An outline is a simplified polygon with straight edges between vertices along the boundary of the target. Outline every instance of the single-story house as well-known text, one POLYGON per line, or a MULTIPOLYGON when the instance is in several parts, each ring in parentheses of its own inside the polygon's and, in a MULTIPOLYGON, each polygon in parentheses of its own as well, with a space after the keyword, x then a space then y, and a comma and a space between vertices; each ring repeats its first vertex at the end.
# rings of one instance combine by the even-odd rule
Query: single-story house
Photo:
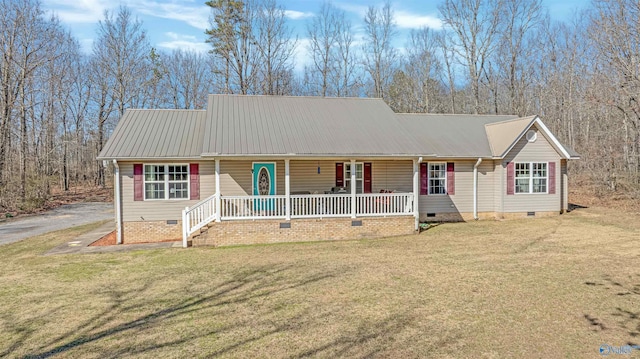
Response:
POLYGON ((561 144, 538 117, 423 114, 395 114, 381 99, 221 95, 209 95, 207 110, 130 109, 126 111, 97 159, 113 162, 117 237, 118 244, 183 239, 183 243, 221 245, 373 237, 409 234, 417 230, 420 221, 453 221, 530 216, 557 215, 567 210, 567 160, 580 158, 574 151, 561 144))

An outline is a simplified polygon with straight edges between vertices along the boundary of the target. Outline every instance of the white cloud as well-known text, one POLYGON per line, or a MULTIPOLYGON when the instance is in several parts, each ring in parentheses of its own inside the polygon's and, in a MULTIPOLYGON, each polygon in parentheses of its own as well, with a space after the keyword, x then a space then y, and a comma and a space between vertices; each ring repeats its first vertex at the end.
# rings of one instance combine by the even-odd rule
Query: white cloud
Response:
POLYGON ((359 5, 355 5, 348 3, 335 2, 334 5, 338 8, 346 12, 355 14, 356 15, 361 18, 364 18, 368 9, 368 6, 359 5))
POLYGON ((210 8, 206 6, 188 6, 183 3, 163 3, 155 1, 144 1, 144 0, 137 3, 131 3, 130 6, 134 8, 139 13, 160 18, 170 19, 184 22, 193 27, 201 30, 205 30, 210 26, 208 21, 210 12, 210 8))
POLYGON ((158 46, 166 49, 173 50, 181 49, 182 50, 190 50, 195 51, 201 53, 205 53, 211 49, 210 45, 202 41, 198 41, 196 37, 192 35, 185 35, 179 34, 172 32, 166 32, 165 35, 169 40, 167 41, 158 42, 158 46))
POLYGON ((107 0, 44 0, 43 3, 44 8, 51 10, 51 12, 57 15, 62 22, 69 23, 96 23, 104 17, 104 11, 113 8, 117 5, 107 0))
POLYGON ((309 54, 310 38, 302 38, 298 40, 297 45, 294 52, 295 70, 298 73, 303 73, 305 66, 309 64, 311 60, 309 54))
POLYGON ((285 9, 284 14, 287 18, 294 20, 298 20, 312 17, 316 16, 311 12, 304 12, 293 10, 286 10, 285 9))
POLYGON ((412 13, 405 11, 399 11, 394 11, 394 16, 396 23, 399 28, 412 29, 416 29, 420 28, 425 27, 438 30, 442 28, 442 21, 436 17, 431 16, 427 15, 420 15, 412 13))

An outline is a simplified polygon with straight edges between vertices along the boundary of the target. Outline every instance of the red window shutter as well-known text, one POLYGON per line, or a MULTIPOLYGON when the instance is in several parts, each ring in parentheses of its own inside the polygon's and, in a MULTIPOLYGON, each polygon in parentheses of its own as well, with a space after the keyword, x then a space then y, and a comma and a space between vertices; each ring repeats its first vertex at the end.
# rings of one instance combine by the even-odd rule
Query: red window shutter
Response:
POLYGON ((190 200, 199 200, 200 196, 199 183, 200 185, 199 176, 199 163, 191 163, 189 171, 190 177, 190 200))
POLYGON ((455 178, 454 163, 452 162, 448 162, 447 165, 447 193, 450 195, 455 195, 455 178))
POLYGON ((363 166, 364 166, 363 171, 364 188, 363 189, 364 193, 372 193, 372 163, 364 163, 363 166))
POLYGON ((515 183, 515 164, 512 162, 508 162, 507 165, 507 195, 514 195, 515 183))
POLYGON ((554 162, 549 162, 548 165, 548 193, 551 194, 555 194, 556 192, 556 163, 554 162))
POLYGON ((420 189, 420 194, 423 195, 427 195, 428 193, 428 164, 426 163, 421 163, 420 166, 420 184, 421 182, 420 189))
POLYGON ((336 187, 343 187, 344 185, 344 164, 342 163, 336 163, 335 183, 336 187))
POLYGON ((143 164, 133 164, 134 190, 134 201, 143 201, 144 197, 143 188, 144 184, 143 177, 143 164))

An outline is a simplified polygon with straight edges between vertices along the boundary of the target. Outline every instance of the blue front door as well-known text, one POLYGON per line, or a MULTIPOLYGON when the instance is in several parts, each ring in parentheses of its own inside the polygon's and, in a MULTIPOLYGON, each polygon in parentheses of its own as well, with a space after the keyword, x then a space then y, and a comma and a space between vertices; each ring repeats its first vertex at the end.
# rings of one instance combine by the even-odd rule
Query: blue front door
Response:
MULTIPOLYGON (((268 196, 276 194, 276 182, 275 163, 253 163, 252 174, 253 172, 253 196, 268 196)), ((254 200, 254 210, 273 210, 274 204, 272 200, 262 200, 254 200)))

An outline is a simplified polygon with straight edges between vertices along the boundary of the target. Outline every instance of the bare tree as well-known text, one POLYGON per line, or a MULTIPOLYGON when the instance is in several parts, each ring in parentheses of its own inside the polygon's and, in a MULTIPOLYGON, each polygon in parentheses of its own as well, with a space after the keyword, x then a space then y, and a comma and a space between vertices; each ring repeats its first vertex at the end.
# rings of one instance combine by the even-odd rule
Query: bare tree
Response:
POLYGON ((372 83, 372 90, 371 95, 378 98, 386 98, 386 91, 392 78, 394 70, 394 65, 397 58, 397 52, 391 43, 395 34, 395 24, 390 3, 387 1, 380 10, 370 5, 364 18, 365 26, 365 44, 363 47, 363 61, 365 70, 370 76, 372 83))
POLYGON ((143 102, 143 97, 141 97, 142 85, 146 82, 149 75, 149 57, 151 49, 141 22, 133 17, 129 9, 121 6, 114 18, 112 13, 105 11, 105 18, 98 24, 98 36, 93 45, 93 56, 104 76, 108 77, 112 80, 113 88, 111 89, 119 118, 123 115, 125 109, 130 106, 136 107, 138 103, 143 102))
POLYGON ((405 65, 406 73, 411 80, 412 101, 413 105, 410 110, 413 112, 430 112, 434 110, 436 106, 436 99, 437 95, 440 91, 441 86, 437 79, 441 70, 441 64, 436 54, 437 42, 436 36, 433 31, 426 27, 419 30, 412 30, 406 48, 406 52, 407 64, 405 65))
POLYGON ((256 12, 256 20, 254 26, 254 37, 255 44, 258 54, 257 71, 260 78, 260 93, 268 95, 279 95, 288 94, 286 83, 286 74, 293 69, 293 57, 297 42, 286 22, 285 9, 278 5, 275 0, 262 0, 256 12))
POLYGON ((597 98, 598 102, 611 107, 617 111, 618 125, 622 132, 618 143, 622 144, 623 157, 626 170, 633 174, 635 184, 640 183, 640 21, 640 2, 630 0, 597 0, 593 2, 595 8, 592 17, 592 25, 589 32, 595 46, 600 69, 600 77, 608 86, 608 91, 600 92, 597 98))
POLYGON ((456 89, 455 90, 456 80, 454 66, 455 52, 453 42, 451 39, 451 33, 446 30, 441 30, 441 32, 437 38, 441 51, 441 56, 445 67, 445 74, 440 76, 445 78, 448 86, 450 109, 450 113, 456 113, 456 103, 455 99, 456 89))
POLYGON ((455 52, 464 60, 463 65, 467 67, 473 100, 474 113, 478 114, 481 110, 480 83, 487 60, 495 49, 495 40, 498 29, 502 4, 502 0, 446 0, 439 8, 444 22, 455 35, 455 52))
POLYGON ((504 13, 501 17, 503 24, 500 34, 495 59, 500 80, 506 87, 508 94, 508 103, 506 112, 523 116, 527 113, 525 93, 532 80, 531 58, 535 56, 534 48, 531 43, 534 29, 542 24, 543 19, 542 4, 541 0, 505 0, 504 7, 504 13))
POLYGON ((169 102, 172 107, 178 109, 200 109, 205 107, 207 95, 211 90, 213 81, 211 72, 207 65, 208 60, 207 57, 193 51, 174 50, 171 54, 164 56, 162 61, 165 81, 162 83, 167 87, 169 94, 169 102))
MULTIPOLYGON (((93 45, 91 81, 95 84, 96 91, 93 92, 93 100, 96 112, 97 130, 97 138, 96 149, 97 153, 101 152, 105 139, 105 126, 115 111, 118 119, 122 116, 126 108, 135 107, 144 102, 143 89, 148 80, 150 67, 148 62, 151 49, 141 22, 133 18, 129 9, 125 7, 120 7, 115 18, 106 10, 104 19, 98 23, 98 36, 93 45)), ((97 184, 105 185, 104 169, 100 163, 96 162, 97 170, 97 184)))

